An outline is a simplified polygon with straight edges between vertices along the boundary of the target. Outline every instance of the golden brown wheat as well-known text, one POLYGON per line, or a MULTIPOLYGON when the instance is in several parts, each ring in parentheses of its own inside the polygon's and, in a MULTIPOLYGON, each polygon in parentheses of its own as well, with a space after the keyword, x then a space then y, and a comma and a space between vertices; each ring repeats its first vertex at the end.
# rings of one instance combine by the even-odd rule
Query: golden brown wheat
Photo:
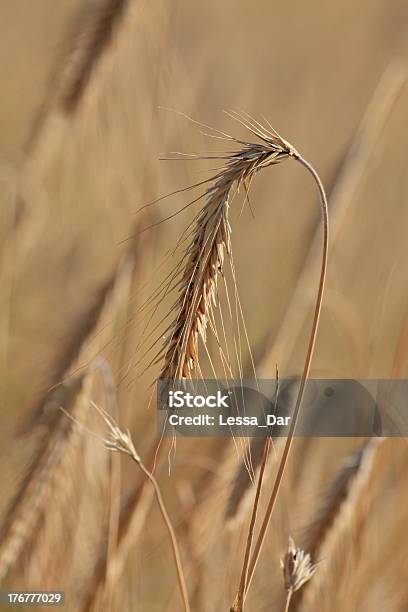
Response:
POLYGON ((258 144, 238 140, 223 133, 223 138, 241 147, 239 150, 214 159, 223 159, 224 166, 210 181, 211 185, 202 197, 206 197, 206 204, 196 217, 192 239, 182 261, 182 273, 175 285, 181 291, 173 309, 178 314, 168 330, 169 336, 162 353, 164 360, 160 375, 161 379, 179 379, 191 377, 194 372, 199 374, 198 339, 201 338, 205 344, 207 325, 215 332, 213 308, 216 304, 218 276, 222 274, 225 254, 230 255, 230 246, 231 231, 228 219, 228 209, 234 186, 238 189, 243 185, 247 188, 258 171, 296 154, 296 150, 276 133, 248 123, 245 125, 262 141, 258 144))

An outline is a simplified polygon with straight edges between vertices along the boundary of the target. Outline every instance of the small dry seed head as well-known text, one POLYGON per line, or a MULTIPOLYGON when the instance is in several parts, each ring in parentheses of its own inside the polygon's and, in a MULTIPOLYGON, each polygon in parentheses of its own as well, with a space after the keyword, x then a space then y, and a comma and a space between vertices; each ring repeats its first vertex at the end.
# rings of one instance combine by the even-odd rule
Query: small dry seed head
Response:
POLYGON ((104 443, 107 448, 112 451, 122 452, 131 456, 135 461, 139 461, 140 457, 136 451, 129 431, 125 432, 118 427, 117 426, 113 426, 110 431, 110 438, 104 440, 104 443))
POLYGON ((103 442, 106 448, 112 451, 122 452, 131 456, 136 462, 140 462, 140 458, 134 446, 129 429, 125 432, 119 427, 111 415, 101 407, 91 400, 90 404, 93 406, 102 418, 107 426, 109 434, 109 437, 103 438, 103 442))
POLYGON ((307 582, 312 578, 317 568, 317 564, 312 564, 310 555, 301 549, 296 547, 294 541, 290 536, 289 541, 288 550, 281 562, 281 566, 283 573, 285 589, 289 592, 290 591, 294 592, 298 590, 307 582))

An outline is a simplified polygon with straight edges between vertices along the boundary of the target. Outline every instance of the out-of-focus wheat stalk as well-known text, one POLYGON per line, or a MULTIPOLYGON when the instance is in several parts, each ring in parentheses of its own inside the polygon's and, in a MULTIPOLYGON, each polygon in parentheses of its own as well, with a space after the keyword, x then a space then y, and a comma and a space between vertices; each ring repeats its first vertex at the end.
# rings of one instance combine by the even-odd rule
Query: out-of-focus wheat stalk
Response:
MULTIPOLYGON (((342 230, 347 213, 356 202, 356 198, 380 145, 380 139, 387 128, 395 106, 407 82, 406 68, 397 60, 388 65, 376 87, 374 92, 342 161, 329 194, 331 222, 330 227, 333 242, 336 241, 342 230)), ((267 376, 269 369, 279 355, 279 362, 282 370, 287 366, 300 335, 313 297, 310 289, 312 277, 318 273, 320 262, 320 232, 318 227, 305 260, 294 292, 278 331, 258 368, 259 377, 267 376)))
MULTIPOLYGON (((9 510, 0 533, 0 577, 4 577, 31 545, 33 533, 38 533, 40 523, 43 530, 51 529, 47 523, 52 517, 52 513, 44 513, 51 498, 56 499, 58 489, 75 491, 77 483, 73 472, 67 480, 64 476, 67 461, 71 454, 71 450, 80 440, 75 422, 79 420, 85 422, 89 411, 84 400, 77 396, 82 387, 88 389, 90 382, 89 364, 94 359, 96 347, 92 331, 98 330, 107 334, 116 316, 120 317, 123 303, 128 297, 127 290, 129 286, 128 278, 136 262, 135 254, 132 249, 127 253, 91 311, 94 317, 87 316, 86 321, 75 336, 75 340, 66 352, 55 380, 55 388, 45 398, 36 411, 36 420, 40 415, 45 417, 46 432, 32 461, 32 466, 9 510), (58 407, 70 412, 74 420, 68 420, 58 407), (77 370, 81 372, 73 377, 72 372, 77 370)), ((78 458, 82 455, 83 450, 76 449, 74 453, 78 458)), ((103 333, 98 340, 102 341, 103 333)))
POLYGON ((302 544, 311 554, 315 560, 319 549, 335 521, 343 503, 347 500, 353 482, 366 460, 366 456, 371 456, 372 447, 377 445, 378 441, 372 442, 365 442, 345 463, 336 476, 322 500, 320 506, 316 510, 313 518, 306 530, 302 544))
POLYGON ((38 236, 45 221, 37 208, 34 215, 31 207, 29 186, 40 169, 40 174, 60 145, 64 134, 76 113, 85 94, 94 80, 94 74, 110 45, 130 0, 103 0, 102 2, 90 3, 81 10, 75 22, 70 40, 65 51, 55 66, 42 105, 30 129, 21 161, 17 170, 17 191, 12 212, 13 225, 0 245, 0 274, 4 283, 13 270, 13 259, 17 256, 23 258, 38 236))
POLYGON ((373 480, 381 478, 381 463, 383 459, 381 451, 385 449, 384 439, 378 438, 372 438, 352 459, 355 469, 342 470, 335 482, 323 507, 318 512, 316 522, 322 524, 322 529, 312 527, 309 540, 314 550, 314 561, 317 551, 322 560, 321 571, 299 599, 295 603, 294 610, 315 610, 323 589, 330 599, 330 590, 329 583, 336 582, 336 571, 340 573, 345 563, 340 559, 342 546, 354 550, 353 557, 357 554, 359 549, 357 541, 353 541, 353 536, 358 539, 363 537, 364 525, 371 513, 373 501, 378 493, 377 487, 373 484, 373 480), (343 491, 342 495, 335 494, 339 489, 343 491))
MULTIPOLYGON (((56 423, 47 433, 17 496, 13 502, 7 515, 0 534, 0 580, 4 579, 8 572, 19 560, 23 552, 32 553, 33 543, 33 537, 38 538, 38 527, 40 523, 48 501, 57 496, 57 484, 61 484, 65 477, 69 460, 80 452, 78 448, 79 442, 75 425, 65 419, 58 418, 56 423)), ((83 411, 83 404, 86 400, 89 381, 83 375, 72 380, 70 384, 56 390, 48 399, 48 404, 58 411, 57 405, 62 405, 75 416, 83 411)), ((74 486, 71 482, 69 488, 74 486)))
POLYGON ((75 111, 92 73, 102 53, 108 46, 112 39, 114 31, 126 7, 128 0, 104 0, 96 10, 92 7, 85 19, 75 36, 70 57, 60 75, 60 81, 57 95, 62 108, 69 113, 75 111))
MULTIPOLYGON (((93 346, 93 337, 104 324, 108 326, 112 325, 116 313, 118 317, 123 317, 122 309, 126 308, 131 288, 131 281, 134 271, 138 264, 138 257, 141 247, 137 234, 138 224, 134 229, 134 237, 129 248, 118 263, 116 268, 99 290, 84 314, 82 315, 67 341, 63 346, 56 361, 52 377, 49 383, 50 388, 54 388, 64 380, 70 378, 73 372, 86 367, 98 354, 93 346), (108 319, 110 313, 112 313, 112 319, 108 319)), ((27 433, 39 421, 47 419, 47 411, 44 411, 43 398, 35 406, 26 423, 23 424, 22 433, 27 433)))
MULTIPOLYGON (((316 562, 319 558, 319 553, 327 538, 332 537, 331 531, 335 528, 337 521, 346 507, 352 508, 351 499, 356 502, 358 498, 356 491, 357 485, 362 490, 371 472, 372 463, 378 445, 382 439, 375 439, 365 442, 353 455, 348 458, 331 483, 321 501, 317 506, 312 519, 306 529, 302 541, 303 547, 310 553, 312 560, 316 562)), ((292 606, 293 610, 298 610, 304 594, 303 590, 294 597, 292 606)))

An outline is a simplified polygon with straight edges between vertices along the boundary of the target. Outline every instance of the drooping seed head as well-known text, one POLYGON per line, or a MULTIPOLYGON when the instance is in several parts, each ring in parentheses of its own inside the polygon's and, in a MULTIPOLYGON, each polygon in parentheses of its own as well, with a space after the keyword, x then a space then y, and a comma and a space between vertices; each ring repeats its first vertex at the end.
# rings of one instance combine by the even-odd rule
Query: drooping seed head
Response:
POLYGON ((199 371, 198 348, 199 337, 205 344, 207 327, 216 330, 213 308, 217 305, 217 279, 223 271, 225 255, 230 256, 231 250, 231 230, 228 218, 229 204, 234 188, 238 190, 241 185, 249 186, 257 172, 266 167, 279 163, 285 159, 298 156, 297 151, 271 128, 266 128, 249 119, 242 120, 235 112, 232 117, 238 120, 259 139, 260 143, 251 143, 223 134, 224 139, 240 146, 235 151, 227 153, 223 156, 215 156, 210 159, 222 160, 223 166, 209 182, 210 186, 203 195, 206 201, 205 205, 196 217, 192 238, 182 260, 182 271, 173 286, 178 288, 180 294, 172 309, 176 313, 176 317, 168 328, 165 346, 158 356, 162 363, 159 379, 176 379, 191 378, 194 372, 199 371))

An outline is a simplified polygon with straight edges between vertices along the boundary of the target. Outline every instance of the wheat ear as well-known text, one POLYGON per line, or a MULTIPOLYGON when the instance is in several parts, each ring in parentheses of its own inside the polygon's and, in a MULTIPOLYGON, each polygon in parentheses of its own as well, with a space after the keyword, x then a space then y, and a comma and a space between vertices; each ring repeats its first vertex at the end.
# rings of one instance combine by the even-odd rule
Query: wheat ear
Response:
POLYGON ((180 289, 180 295, 172 310, 178 314, 168 330, 169 338, 159 358, 163 357, 160 378, 165 379, 191 378, 195 372, 199 372, 198 345, 199 337, 205 344, 207 327, 215 328, 213 308, 216 304, 217 280, 223 269, 225 253, 231 255, 231 230, 228 219, 229 204, 235 187, 239 189, 243 184, 247 188, 257 172, 266 167, 276 164, 289 157, 301 158, 295 149, 274 131, 245 123, 246 127, 260 139, 262 143, 254 143, 238 140, 226 134, 221 135, 224 139, 240 145, 240 149, 212 159, 222 159, 224 166, 209 182, 210 186, 203 195, 206 199, 205 205, 196 217, 192 238, 181 263, 182 273, 174 285, 180 289))

